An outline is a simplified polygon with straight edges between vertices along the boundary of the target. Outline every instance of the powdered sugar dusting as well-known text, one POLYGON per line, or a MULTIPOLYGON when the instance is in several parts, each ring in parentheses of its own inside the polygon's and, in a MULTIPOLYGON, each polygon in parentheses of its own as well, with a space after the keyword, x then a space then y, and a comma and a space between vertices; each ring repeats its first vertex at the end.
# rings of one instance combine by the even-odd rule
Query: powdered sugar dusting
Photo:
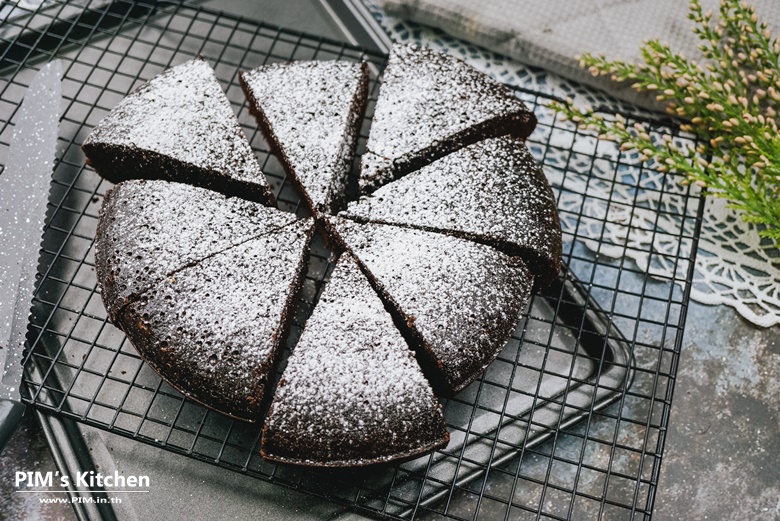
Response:
POLYGON ((212 191, 178 183, 161 181, 132 180, 121 183, 107 193, 100 214, 95 248, 96 268, 104 303, 112 319, 129 298, 146 290, 167 274, 253 237, 264 234, 295 221, 295 215, 237 198, 228 198, 212 191))
POLYGON ((396 44, 392 49, 376 105, 360 180, 361 190, 369 191, 428 162, 480 139, 510 133, 522 137, 528 136, 534 127, 536 120, 524 104, 506 87, 454 57, 411 45, 396 44))
POLYGON ((360 220, 408 226, 450 233, 499 245, 503 250, 518 254, 525 254, 524 259, 534 272, 550 279, 558 274, 561 258, 561 230, 554 196, 541 168, 521 140, 504 137, 486 140, 459 150, 364 197, 349 206, 341 215, 360 220))
POLYGON ((501 349, 514 329, 529 300, 533 277, 519 258, 508 256, 488 246, 436 233, 379 224, 362 224, 343 219, 334 219, 334 227, 341 239, 371 274, 379 288, 406 318, 409 325, 422 340, 426 349, 443 367, 443 376, 452 391, 459 390, 480 375, 501 349))
MULTIPOLYGON (((181 169, 193 167, 211 174, 257 186, 267 192, 267 184, 253 153, 241 130, 230 104, 209 64, 201 59, 194 59, 166 70, 124 98, 93 130, 84 142, 85 152, 94 147, 112 146, 133 151, 159 154, 182 164, 181 169)), ((126 178, 129 173, 104 173, 110 178, 126 178)), ((135 160, 143 162, 144 154, 139 152, 135 160)), ((202 184, 207 185, 214 180, 203 180, 202 184)), ((151 163, 146 167, 154 169, 155 165, 151 163)), ((107 171, 112 167, 103 166, 107 171)))
POLYGON ((331 466, 375 463, 422 452, 446 444, 448 438, 439 404, 406 343, 379 299, 352 258, 345 254, 340 259, 313 314, 309 319, 285 371, 283 380, 278 387, 264 434, 263 449, 266 456, 283 461, 331 466))
POLYGON ((289 302, 302 278, 312 225, 310 218, 286 226, 272 233, 248 241, 173 274, 144 293, 121 314, 119 323, 145 360, 175 387, 187 395, 221 411, 251 421, 259 420, 260 404, 287 317, 289 302))
POLYGON ((278 148, 289 171, 302 187, 315 211, 328 212, 341 201, 344 195, 347 177, 351 166, 360 123, 365 107, 368 76, 366 65, 341 61, 311 61, 274 64, 241 73, 242 83, 255 113, 261 121, 261 127, 269 140, 278 148))

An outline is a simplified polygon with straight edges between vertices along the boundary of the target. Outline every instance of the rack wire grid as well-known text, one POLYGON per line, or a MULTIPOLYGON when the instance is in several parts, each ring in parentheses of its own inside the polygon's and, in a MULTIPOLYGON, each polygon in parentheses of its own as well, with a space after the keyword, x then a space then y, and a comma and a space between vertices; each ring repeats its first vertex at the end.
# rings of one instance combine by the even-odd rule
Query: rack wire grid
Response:
MULTIPOLYGON (((545 294, 537 293, 507 346, 481 379, 453 399, 442 401, 453 443, 435 454, 407 463, 352 470, 297 469, 270 464, 259 457, 260 426, 234 421, 185 399, 145 365, 124 335, 107 321, 95 279, 93 244, 101 199, 110 185, 87 167, 80 146, 92 127, 134 88, 165 69, 200 54, 213 65, 283 209, 303 214, 307 212, 256 128, 237 81, 238 70, 286 60, 328 59, 367 60, 373 67, 370 103, 357 152, 363 151, 385 56, 333 41, 174 2, 68 2, 52 0, 23 17, 5 16, 0 41, 1 89, 0 154, 7 155, 16 110, 40 63, 58 57, 64 60, 63 108, 58 149, 26 351, 23 400, 36 408, 167 450, 324 498, 369 516, 393 518, 504 519, 649 519, 652 514, 684 326, 702 208, 701 198, 677 184, 677 175, 646 168, 624 153, 604 153, 606 144, 580 134, 543 105, 550 99, 538 92, 516 91, 539 116, 539 126, 527 143, 553 182, 564 227, 566 271, 545 294), (625 243, 620 255, 607 256, 584 228, 605 227, 610 208, 624 203, 583 190, 593 182, 632 194, 631 206, 642 206, 648 193, 661 202, 656 218, 625 224, 653 237, 641 244, 625 243), (625 257, 636 252, 674 267, 672 276, 650 276, 625 257), (691 247, 664 251, 647 246, 667 238, 691 247), (593 204, 606 210, 592 213, 593 204)), ((316 239, 300 305, 287 345, 291 349, 332 267, 329 251, 316 239)), ((350 182, 354 198, 355 171, 350 182)))

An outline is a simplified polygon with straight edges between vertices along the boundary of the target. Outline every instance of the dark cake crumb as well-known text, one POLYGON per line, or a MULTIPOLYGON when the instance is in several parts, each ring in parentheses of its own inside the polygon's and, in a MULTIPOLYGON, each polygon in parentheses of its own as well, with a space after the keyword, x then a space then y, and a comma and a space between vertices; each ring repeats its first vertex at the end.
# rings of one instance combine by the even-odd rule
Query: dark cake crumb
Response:
POLYGON ((512 255, 520 255, 535 275, 549 282, 559 273, 562 253, 561 230, 554 195, 541 168, 522 141, 508 137, 486 140, 469 146, 442 158, 386 186, 350 205, 341 215, 357 220, 406 226, 447 233, 492 245, 512 255))
POLYGON ((306 218, 258 238, 250 240, 168 276, 125 307, 117 322, 145 361, 174 387, 187 396, 222 413, 251 422, 260 420, 262 400, 283 338, 292 318, 305 271, 312 228, 311 220, 306 218))
POLYGON ((131 180, 119 184, 107 193, 100 211, 95 244, 95 265, 104 304, 112 321, 116 320, 117 313, 131 300, 170 273, 252 238, 272 231, 295 221, 295 215, 237 198, 228 198, 212 191, 183 184, 163 181, 131 180))
POLYGON ((279 157, 286 171, 295 182, 314 213, 336 213, 343 200, 348 174, 351 168, 367 97, 368 71, 366 64, 341 61, 307 61, 271 64, 240 74, 240 82, 264 136, 279 157))
POLYGON ((374 287, 395 312, 399 323, 416 342, 419 356, 425 357, 423 369, 433 373, 427 375, 440 393, 453 394, 461 390, 480 375, 499 353, 514 330, 529 301, 533 278, 521 259, 506 255, 488 246, 437 233, 380 224, 363 224, 340 218, 331 220, 331 229, 345 248, 355 256, 374 287))
POLYGON ((230 195, 236 195, 261 202, 272 202, 273 198, 262 172, 211 66, 203 59, 194 59, 166 70, 128 95, 92 130, 82 147, 90 165, 103 177, 114 183, 133 178, 172 180, 209 188, 230 195))
POLYGON ((352 258, 346 253, 339 260, 316 308, 307 322, 278 387, 263 433, 262 456, 269 460, 300 465, 337 467, 375 464, 401 459, 408 459, 446 445, 449 439, 440 406, 409 348, 376 294, 352 258))
POLYGON ((365 194, 396 178, 400 177, 452 152, 482 139, 509 134, 521 138, 529 136, 536 124, 536 118, 508 87, 493 80, 455 57, 412 45, 398 43, 392 49, 384 75, 375 109, 366 152, 362 157, 360 187, 365 194))

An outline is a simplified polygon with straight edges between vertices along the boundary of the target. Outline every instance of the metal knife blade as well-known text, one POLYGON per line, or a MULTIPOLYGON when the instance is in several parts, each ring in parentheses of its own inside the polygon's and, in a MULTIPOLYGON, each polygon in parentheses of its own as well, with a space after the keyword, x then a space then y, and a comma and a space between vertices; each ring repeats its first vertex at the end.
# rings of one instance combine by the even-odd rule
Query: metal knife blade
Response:
POLYGON ((34 287, 43 228, 56 149, 60 113, 62 65, 59 60, 54 60, 42 68, 30 84, 20 108, 5 167, 0 178, 0 367, 4 368, 0 381, 0 451, 21 419, 24 408, 20 400, 20 385, 23 371, 22 356, 34 287))

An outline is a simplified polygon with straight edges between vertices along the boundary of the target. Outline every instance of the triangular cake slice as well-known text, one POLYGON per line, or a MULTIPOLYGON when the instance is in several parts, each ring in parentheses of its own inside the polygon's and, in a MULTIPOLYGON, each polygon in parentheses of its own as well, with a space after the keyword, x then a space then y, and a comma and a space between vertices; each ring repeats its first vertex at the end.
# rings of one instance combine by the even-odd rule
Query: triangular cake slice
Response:
POLYGON ((367 98, 368 72, 366 64, 341 61, 282 62, 239 73, 241 84, 262 132, 313 211, 335 213, 339 208, 344 196, 348 174, 351 168, 367 98))
POLYGON ((311 219, 286 226, 277 231, 246 242, 172 274, 125 307, 118 319, 118 324, 146 362, 174 387, 187 396, 222 413, 247 421, 261 420, 261 403, 282 341, 291 322, 305 271, 312 226, 311 219))
POLYGON ((205 61, 198 58, 168 69, 128 95, 107 115, 99 122, 86 139, 82 147, 90 165, 103 177, 113 182, 136 178, 172 180, 209 188, 230 195, 238 195, 261 202, 269 202, 273 199, 263 174, 211 66, 205 61))
POLYGON ((295 221, 295 215, 238 198, 229 198, 212 191, 183 184, 157 180, 131 180, 119 184, 107 193, 100 211, 95 244, 95 263, 103 301, 112 321, 123 306, 170 273, 250 239, 270 232, 295 221))
POLYGON ((525 145, 519 140, 508 137, 487 140, 471 145, 442 158, 423 168, 379 189, 349 206, 341 215, 361 221, 400 225, 447 233, 492 245, 508 253, 521 256, 534 274, 547 281, 556 276, 560 268, 562 250, 560 225, 554 195, 540 165, 534 159, 525 145))
POLYGON ((529 136, 536 124, 536 118, 508 87, 495 81, 455 57, 407 44, 398 44, 393 47, 385 70, 361 167, 360 187, 363 192, 369 192, 394 179, 406 174, 467 145, 486 138, 509 134, 522 138, 529 136))
POLYGON ((479 376, 498 354, 510 337, 527 305, 534 279, 520 258, 506 255, 491 247, 442 234, 388 225, 368 224, 337 218, 330 223, 337 240, 358 259, 373 286, 395 314, 396 323, 403 325, 414 342, 423 366, 436 389, 449 394, 458 392, 479 376))
POLYGON ((352 258, 345 253, 338 262, 316 308, 308 320, 280 381, 264 428, 261 453, 266 459, 298 465, 335 467, 365 465, 412 458, 445 446, 449 438, 439 404, 412 353, 380 300, 352 258))

